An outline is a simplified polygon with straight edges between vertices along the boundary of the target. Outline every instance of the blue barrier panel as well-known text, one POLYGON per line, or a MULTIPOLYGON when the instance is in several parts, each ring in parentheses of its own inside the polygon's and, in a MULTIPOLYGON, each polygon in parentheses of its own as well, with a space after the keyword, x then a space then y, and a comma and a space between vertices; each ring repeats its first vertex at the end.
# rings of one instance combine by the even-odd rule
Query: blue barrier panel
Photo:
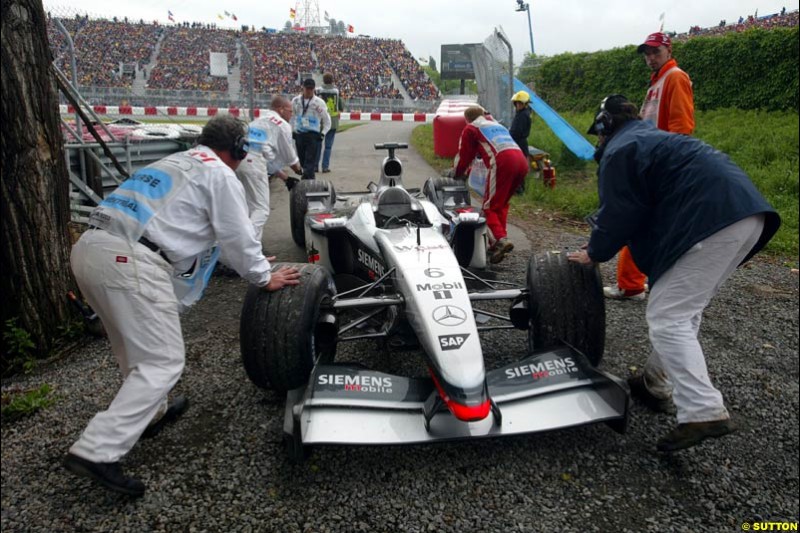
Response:
POLYGON ((531 96, 531 106, 536 114, 541 117, 556 135, 567 147, 572 152, 578 157, 585 160, 591 160, 596 149, 577 130, 565 120, 537 95, 523 83, 515 77, 514 82, 514 92, 524 90, 531 96))

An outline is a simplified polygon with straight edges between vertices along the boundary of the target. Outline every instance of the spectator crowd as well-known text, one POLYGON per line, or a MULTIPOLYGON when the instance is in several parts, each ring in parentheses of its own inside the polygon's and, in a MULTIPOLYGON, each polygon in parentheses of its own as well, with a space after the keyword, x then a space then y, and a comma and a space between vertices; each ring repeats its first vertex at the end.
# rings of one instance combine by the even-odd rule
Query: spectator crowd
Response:
MULTIPOLYGON (((209 52, 227 53, 229 74, 237 64, 241 67, 241 86, 246 87, 250 71, 237 42, 245 43, 253 58, 255 92, 272 94, 297 94, 300 90, 299 81, 317 72, 334 72, 342 98, 403 98, 403 89, 413 100, 437 100, 441 94, 401 40, 321 35, 296 32, 241 31, 216 28, 214 24, 184 22, 167 26, 140 21, 95 19, 80 15, 59 19, 72 37, 77 55, 79 85, 101 87, 131 87, 137 72, 144 76, 148 88, 159 89, 225 92, 229 90, 227 77, 211 76, 209 70, 209 52), (395 86, 398 78, 403 88, 395 86), (149 73, 145 67, 154 64, 149 73)), ((695 36, 717 35, 747 29, 798 26, 798 10, 787 13, 785 7, 781 12, 764 16, 748 15, 729 25, 724 19, 716 26, 708 28, 692 27, 685 33, 672 35, 675 40, 686 40, 695 36)), ((71 77, 70 60, 65 39, 48 13, 47 32, 55 64, 71 77)))
MULTIPOLYGON (((108 87, 131 87, 136 70, 148 62, 161 33, 165 28, 154 24, 132 23, 115 20, 91 19, 87 17, 78 17, 70 19, 62 19, 62 23, 70 33, 77 53, 76 62, 79 75, 78 85, 88 85, 108 87), (130 68, 124 69, 123 64, 130 68)), ((71 80, 70 60, 66 48, 66 40, 52 19, 48 18, 47 29, 55 62, 71 80)))
MULTIPOLYGON (((103 87, 131 87, 136 71, 143 70, 147 88, 158 89, 210 91, 223 92, 228 90, 228 78, 209 75, 209 52, 227 53, 229 73, 237 63, 241 68, 241 85, 246 87, 250 72, 249 66, 237 44, 240 39, 253 57, 254 89, 258 93, 279 94, 294 94, 300 91, 299 81, 317 72, 334 72, 343 99, 358 97, 401 99, 404 95, 395 82, 398 78, 409 96, 416 100, 436 100, 440 93, 400 40, 320 35, 297 32, 236 31, 216 28, 214 24, 184 22, 167 26, 151 23, 97 19, 78 16, 60 19, 73 38, 77 55, 80 84, 103 87), (120 69, 120 63, 136 65, 136 69, 120 69), (152 61, 154 65, 149 73, 145 67, 152 61)), ((68 73, 69 62, 65 38, 48 16, 48 37, 57 65, 68 73)))
POLYGON ((156 65, 149 74, 146 87, 160 89, 214 91, 228 91, 228 77, 211 76, 209 65, 210 52, 226 53, 229 71, 233 65, 236 56, 238 32, 218 29, 198 29, 182 26, 168 28, 160 45, 156 65))
POLYGON ((721 20, 717 26, 706 28, 702 28, 696 25, 691 27, 688 32, 677 34, 671 34, 672 40, 684 41, 697 36, 706 36, 721 35, 732 32, 741 32, 753 28, 770 29, 780 27, 793 27, 797 26, 800 19, 800 11, 796 10, 788 13, 784 7, 781 12, 777 13, 760 16, 754 14, 746 16, 740 16, 737 22, 729 24, 726 20, 721 20))

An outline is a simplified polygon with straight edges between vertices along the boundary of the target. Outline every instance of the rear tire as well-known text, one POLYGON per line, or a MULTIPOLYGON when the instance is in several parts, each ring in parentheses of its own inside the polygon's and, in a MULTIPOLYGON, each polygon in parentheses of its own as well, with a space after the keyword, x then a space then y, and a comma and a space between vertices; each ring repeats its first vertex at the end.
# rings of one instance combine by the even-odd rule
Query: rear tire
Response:
POLYGON ((305 216, 308 210, 308 200, 306 196, 306 192, 324 192, 330 190, 332 197, 332 202, 335 202, 335 190, 330 182, 326 180, 308 179, 304 179, 299 181, 290 193, 290 222, 292 237, 295 243, 299 246, 305 246, 305 216))
POLYGON ((563 343, 567 343, 585 355, 593 366, 598 366, 603 357, 605 337, 605 305, 601 275, 597 266, 588 267, 569 261, 565 254, 550 252, 533 256, 529 261, 527 276, 531 322, 528 337, 529 352, 563 343))
POLYGON ((331 277, 322 266, 310 264, 274 264, 273 271, 281 266, 293 266, 301 272, 300 285, 288 286, 272 293, 251 285, 244 300, 240 322, 240 340, 243 365, 250 380, 259 388, 272 388, 281 394, 305 384, 316 361, 320 358, 331 359, 336 349, 336 320, 327 320, 320 308, 323 301, 334 296, 335 288, 331 277))

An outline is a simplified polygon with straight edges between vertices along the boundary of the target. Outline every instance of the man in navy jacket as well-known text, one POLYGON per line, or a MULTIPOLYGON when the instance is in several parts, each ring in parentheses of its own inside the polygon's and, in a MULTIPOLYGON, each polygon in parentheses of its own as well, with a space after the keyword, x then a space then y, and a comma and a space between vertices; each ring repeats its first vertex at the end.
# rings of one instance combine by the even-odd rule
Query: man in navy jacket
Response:
POLYGON ((780 225, 780 217, 758 191, 745 173, 724 154, 695 138, 665 132, 638 118, 638 109, 621 94, 605 98, 588 133, 598 135, 597 161, 600 207, 592 218, 593 226, 590 241, 584 249, 569 254, 569 260, 584 264, 609 261, 626 243, 630 248, 635 262, 649 278, 651 289, 647 310, 649 334, 653 350, 642 373, 628 380, 633 394, 654 410, 665 411, 671 408, 670 396, 677 410, 678 427, 657 442, 658 451, 669 452, 693 446, 710 437, 720 437, 735 430, 720 393, 710 381, 703 352, 697 338, 703 310, 734 270, 766 245, 780 225))

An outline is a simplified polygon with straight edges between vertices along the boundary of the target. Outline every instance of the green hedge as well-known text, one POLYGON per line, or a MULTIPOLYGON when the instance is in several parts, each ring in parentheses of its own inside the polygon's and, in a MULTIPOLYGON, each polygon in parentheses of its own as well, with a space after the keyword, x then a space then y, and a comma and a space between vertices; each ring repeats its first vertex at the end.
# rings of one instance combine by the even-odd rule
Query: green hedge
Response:
MULTIPOLYGON (((800 110, 800 91, 798 85, 798 70, 800 66, 800 46, 799 29, 795 28, 753 29, 740 33, 733 32, 720 36, 698 37, 673 44, 673 55, 693 81, 696 109, 701 110, 724 108, 780 110, 800 110)), ((626 47, 592 53, 564 53, 545 60, 535 73, 534 86, 539 95, 555 109, 561 111, 580 111, 593 110, 605 94, 622 93, 635 102, 643 101, 649 80, 649 71, 634 45, 626 47)))

